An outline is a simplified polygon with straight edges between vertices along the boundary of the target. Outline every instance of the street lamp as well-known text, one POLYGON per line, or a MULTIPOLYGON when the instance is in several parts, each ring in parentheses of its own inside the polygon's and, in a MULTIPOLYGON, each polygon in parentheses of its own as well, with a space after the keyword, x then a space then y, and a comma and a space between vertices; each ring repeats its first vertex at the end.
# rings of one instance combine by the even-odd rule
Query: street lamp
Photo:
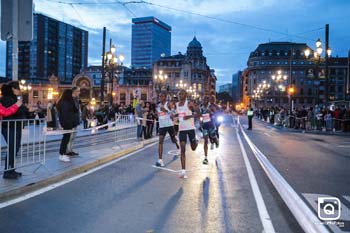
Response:
POLYGON ((179 89, 185 89, 187 87, 187 83, 184 83, 183 80, 181 80, 177 83, 176 84, 176 88, 179 89))
POLYGON ((168 78, 169 77, 165 74, 164 74, 163 70, 159 70, 158 73, 159 74, 154 75, 154 83, 156 90, 157 92, 158 90, 158 96, 161 93, 162 89, 166 88, 165 87, 164 83, 165 84, 168 78))
MULTIPOLYGON (((310 60, 314 64, 316 65, 316 69, 314 73, 316 73, 316 80, 317 78, 316 88, 317 92, 315 96, 314 93, 314 86, 315 80, 313 77, 312 85, 312 93, 315 97, 315 104, 318 104, 319 99, 318 88, 320 80, 320 79, 324 77, 320 75, 319 69, 319 65, 323 62, 328 62, 327 60, 331 55, 331 49, 330 47, 326 48, 325 58, 322 58, 323 49, 322 47, 322 43, 320 39, 318 39, 315 44, 316 45, 316 49, 313 53, 313 57, 310 58, 311 51, 307 48, 304 52, 306 58, 310 60)), ((327 104, 328 100, 328 64, 326 64, 326 68, 324 76, 325 80, 325 104, 327 104)), ((312 76, 314 77, 315 75, 312 76)))
POLYGON ((23 101, 24 103, 28 103, 29 101, 29 93, 32 89, 32 86, 30 84, 26 84, 26 80, 22 79, 21 81, 20 79, 20 86, 21 92, 25 93, 24 94, 23 97, 23 101))
POLYGON ((116 52, 116 47, 115 45, 111 45, 110 47, 110 51, 108 51, 105 55, 105 64, 106 68, 109 72, 109 84, 110 84, 107 89, 107 91, 109 98, 109 105, 111 106, 113 103, 113 97, 114 99, 115 95, 113 95, 113 82, 114 76, 117 80, 117 86, 119 81, 118 79, 117 72, 115 75, 115 70, 119 71, 119 68, 122 67, 124 59, 125 59, 124 55, 122 54, 117 55, 116 52))

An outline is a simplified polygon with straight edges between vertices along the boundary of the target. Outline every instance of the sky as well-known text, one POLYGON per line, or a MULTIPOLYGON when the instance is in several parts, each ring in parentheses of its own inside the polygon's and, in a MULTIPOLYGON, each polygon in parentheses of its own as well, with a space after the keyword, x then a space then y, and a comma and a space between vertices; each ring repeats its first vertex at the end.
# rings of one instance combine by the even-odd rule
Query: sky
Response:
MULTIPOLYGON (((346 56, 350 47, 350 0, 222 0, 147 0, 143 1, 113 0, 34 0, 35 12, 40 13, 83 29, 89 31, 89 54, 88 59, 89 65, 101 65, 102 33, 103 27, 107 27, 107 46, 110 37, 117 47, 117 51, 125 55, 125 65, 129 66, 131 59, 131 19, 137 17, 154 16, 171 26, 172 30, 171 52, 173 55, 179 52, 185 53, 188 44, 195 36, 202 45, 204 54, 207 58, 207 64, 216 71, 218 86, 232 81, 232 74, 245 69, 250 52, 254 51, 260 43, 264 43, 280 41, 307 43, 311 48, 315 48, 315 42, 319 37, 324 43, 325 33, 325 24, 330 24, 330 46, 332 50, 332 56, 346 56)), ((0 75, 5 76, 5 42, 0 41, 0 75)))

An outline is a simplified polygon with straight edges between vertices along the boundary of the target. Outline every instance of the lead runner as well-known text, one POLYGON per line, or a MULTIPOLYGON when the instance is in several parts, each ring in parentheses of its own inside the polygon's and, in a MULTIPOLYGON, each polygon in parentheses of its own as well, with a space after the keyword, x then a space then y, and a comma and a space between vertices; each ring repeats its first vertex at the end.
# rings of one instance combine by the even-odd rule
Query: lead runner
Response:
POLYGON ((159 121, 159 136, 158 161, 156 162, 156 166, 160 167, 164 167, 164 163, 162 159, 163 149, 164 138, 165 138, 167 132, 168 132, 170 137, 171 137, 172 142, 176 145, 177 149, 179 149, 179 145, 176 138, 176 135, 173 122, 171 118, 171 110, 172 106, 166 100, 166 94, 161 92, 160 97, 160 102, 157 108, 158 117, 159 121))
POLYGON ((179 118, 179 136, 181 152, 181 163, 182 169, 180 174, 180 178, 187 179, 186 168, 186 159, 185 152, 187 140, 187 135, 191 144, 191 148, 193 151, 197 148, 198 144, 195 134, 195 130, 194 117, 197 116, 192 114, 195 110, 192 102, 188 102, 186 98, 188 93, 184 90, 180 90, 179 95, 179 101, 176 105, 176 111, 179 118))

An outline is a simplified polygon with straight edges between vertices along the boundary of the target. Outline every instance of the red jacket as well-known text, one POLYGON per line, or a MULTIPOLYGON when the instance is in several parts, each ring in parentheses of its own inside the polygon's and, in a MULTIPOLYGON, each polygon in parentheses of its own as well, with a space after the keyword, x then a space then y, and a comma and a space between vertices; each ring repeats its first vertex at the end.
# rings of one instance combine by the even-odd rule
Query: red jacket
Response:
POLYGON ((7 108, 0 104, 0 118, 5 117, 12 115, 17 112, 17 111, 19 107, 15 104, 14 104, 11 106, 7 108))

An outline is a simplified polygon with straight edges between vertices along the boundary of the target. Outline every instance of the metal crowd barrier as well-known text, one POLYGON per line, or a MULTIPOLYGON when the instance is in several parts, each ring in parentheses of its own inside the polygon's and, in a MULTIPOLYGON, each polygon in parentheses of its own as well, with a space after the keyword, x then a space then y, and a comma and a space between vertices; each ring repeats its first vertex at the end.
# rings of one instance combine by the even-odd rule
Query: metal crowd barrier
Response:
POLYGON ((2 120, 0 123, 0 129, 2 136, 0 143, 0 153, 1 157, 0 164, 0 171, 5 171, 35 164, 42 165, 45 163, 46 153, 46 135, 43 130, 47 126, 44 118, 40 119, 29 119, 7 120, 2 120))
POLYGON ((279 113, 277 113, 274 117, 274 124, 277 125, 290 128, 295 128, 293 127, 301 128, 309 130, 313 130, 334 131, 339 131, 350 132, 350 119, 340 119, 334 118, 328 119, 328 120, 323 118, 325 117, 316 116, 310 119, 311 118, 305 117, 299 117, 287 115, 285 117, 281 117, 279 113))
POLYGON ((91 130, 91 134, 96 134, 100 135, 103 132, 114 134, 114 139, 115 143, 128 140, 133 140, 137 138, 137 125, 135 117, 132 115, 116 115, 115 121, 110 122, 106 124, 92 127, 88 129, 80 130, 63 130, 59 129, 55 130, 47 130, 45 118, 39 119, 2 120, 0 123, 0 129, 2 136, 0 143, 0 153, 1 157, 0 164, 0 172, 32 165, 38 164, 38 169, 41 165, 45 165, 46 155, 46 141, 48 136, 57 135, 62 135, 65 133, 70 133, 76 131, 82 131, 91 130))

